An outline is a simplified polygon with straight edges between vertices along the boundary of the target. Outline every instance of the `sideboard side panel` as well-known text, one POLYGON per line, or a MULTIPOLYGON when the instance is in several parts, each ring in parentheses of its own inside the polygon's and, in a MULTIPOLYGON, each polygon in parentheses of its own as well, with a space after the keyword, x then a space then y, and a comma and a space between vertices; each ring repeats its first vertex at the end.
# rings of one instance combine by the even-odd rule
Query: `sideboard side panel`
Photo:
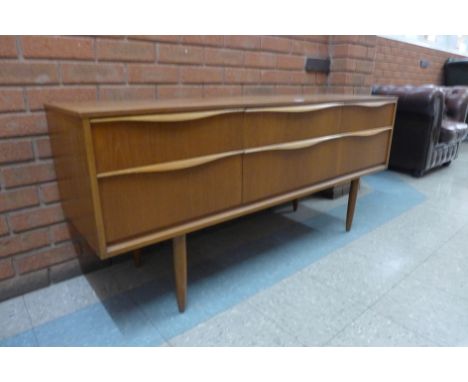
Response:
POLYGON ((47 110, 47 119, 59 190, 62 206, 67 219, 95 251, 100 254, 99 238, 95 214, 88 162, 88 158, 82 120, 76 117, 51 110, 47 110))

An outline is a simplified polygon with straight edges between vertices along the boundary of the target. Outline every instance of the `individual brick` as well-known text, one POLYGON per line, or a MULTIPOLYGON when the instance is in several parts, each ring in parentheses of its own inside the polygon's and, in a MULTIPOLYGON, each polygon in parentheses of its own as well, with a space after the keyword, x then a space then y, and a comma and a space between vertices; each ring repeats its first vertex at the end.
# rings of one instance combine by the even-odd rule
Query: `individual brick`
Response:
POLYGON ((61 224, 52 225, 50 229, 52 240, 55 243, 66 241, 71 239, 71 235, 69 227, 67 223, 59 223, 61 224))
POLYGON ((16 41, 16 38, 13 36, 0 36, 0 57, 7 58, 17 57, 16 41))
POLYGON ((36 187, 30 187, 26 188, 18 189, 10 191, 2 191, 0 194, 0 212, 4 212, 26 207, 34 206, 39 204, 39 200, 36 187))
POLYGON ((229 66, 242 66, 244 62, 244 52, 240 50, 225 49, 215 48, 205 48, 204 62, 206 65, 229 66))
POLYGON ((26 114, 0 115, 0 138, 6 138, 27 136, 43 134, 47 133, 47 124, 45 114, 26 114))
POLYGON ((291 46, 291 40, 287 38, 272 36, 262 36, 261 39, 261 46, 262 50, 266 50, 270 51, 281 52, 287 53, 290 52, 291 46))
POLYGON ((53 163, 40 163, 36 164, 19 165, 3 168, 2 172, 4 183, 7 188, 25 185, 35 184, 37 183, 51 181, 56 179, 53 163))
POLYGON ((257 69, 232 68, 231 68, 225 68, 225 83, 253 83, 260 82, 261 78, 261 71, 257 69))
POLYGON ((359 43, 360 37, 359 35, 332 35, 334 36, 330 36, 330 42, 333 44, 354 44, 359 43))
POLYGON ((36 270, 45 268, 55 264, 61 263, 76 257, 77 255, 74 246, 70 243, 66 243, 66 244, 55 247, 30 255, 15 258, 16 266, 20 274, 28 273, 36 270))
POLYGON ((42 202, 48 204, 59 201, 60 198, 58 186, 57 182, 52 182, 54 183, 49 183, 40 185, 39 190, 40 198, 42 202))
POLYGON ((316 84, 317 73, 313 72, 309 73, 310 72, 300 71, 290 71, 290 83, 292 84, 305 85, 316 84))
POLYGON ((0 141, 0 164, 15 162, 25 161, 33 158, 33 153, 31 143, 28 141, 0 141))
POLYGON ((127 61, 154 62, 156 58, 155 44, 147 42, 126 41, 112 40, 107 40, 97 39, 97 56, 98 60, 109 61, 127 61))
POLYGON ((324 57, 324 58, 328 56, 328 44, 322 44, 305 41, 295 40, 291 42, 291 52, 295 54, 318 57, 324 57))
POLYGON ((4 257, 13 255, 18 253, 25 252, 35 249, 43 247, 49 244, 48 229, 43 229, 39 230, 36 230, 17 235, 13 235, 0 239, 0 257, 4 257))
POLYGON ((160 44, 158 52, 158 61, 162 63, 181 64, 185 63, 186 64, 190 63, 194 64, 198 64, 203 62, 204 53, 204 49, 200 47, 196 47, 183 45, 178 45, 160 44))
POLYGON ((319 72, 315 73, 315 84, 317 85, 321 85, 325 86, 327 84, 328 78, 328 74, 326 73, 319 72))
POLYGON ((149 86, 101 86, 99 93, 99 99, 102 100, 150 100, 155 98, 156 91, 154 84, 149 86))
POLYGON ((35 146, 36 150, 36 154, 39 159, 44 159, 51 158, 52 156, 51 146, 50 142, 50 138, 46 137, 42 138, 39 138, 34 141, 35 146))
POLYGON ((172 42, 176 43, 181 41, 181 36, 175 35, 130 35, 129 34, 128 39, 139 40, 147 41, 164 42, 172 42))
POLYGON ((24 58, 38 58, 61 59, 88 60, 94 59, 94 40, 89 37, 78 37, 46 36, 22 36, 20 39, 24 58))
POLYGON ((130 83, 177 83, 179 76, 179 68, 176 66, 159 65, 137 64, 128 64, 128 77, 130 83))
POLYGON ((231 96, 238 96, 242 94, 242 86, 240 85, 204 85, 203 90, 203 95, 206 97, 231 96))
POLYGON ((346 57, 351 58, 367 58, 367 48, 361 45, 341 44, 337 45, 333 45, 330 47, 332 56, 334 58, 346 57))
POLYGON ((329 83, 332 85, 341 85, 348 84, 348 78, 347 73, 343 72, 338 72, 334 73, 330 73, 329 78, 329 83))
POLYGON ((11 259, 3 259, 5 260, 0 260, 0 280, 4 280, 13 277, 15 274, 11 259))
POLYGON ((180 78, 182 83, 216 83, 223 82, 223 68, 207 67, 181 67, 180 78))
POLYGON ((276 94, 295 95, 300 95, 302 94, 302 90, 300 86, 294 86, 280 85, 275 87, 275 92, 276 94))
POLYGON ((215 46, 223 46, 224 42, 224 36, 220 35, 190 35, 186 36, 181 36, 181 39, 182 43, 186 44, 195 45, 199 45, 208 46, 206 45, 215 46))
POLYGON ((275 94, 275 86, 271 85, 243 85, 242 89, 243 95, 271 95, 275 94))
POLYGON ((0 89, 0 112, 11 112, 24 110, 25 106, 24 102, 24 98, 22 89, 0 89))
POLYGON ((111 63, 63 63, 61 65, 63 82, 67 84, 83 84, 106 83, 121 83, 125 82, 125 70, 123 64, 111 63))
POLYGON ((175 98, 198 97, 203 97, 203 85, 193 85, 189 86, 179 85, 159 85, 157 91, 158 89, 158 98, 163 99, 175 98))
POLYGON ((291 75, 289 71, 271 70, 264 70, 261 74, 261 79, 262 83, 267 83, 280 84, 289 83, 291 82, 290 77, 291 79, 291 75))
POLYGON ((56 63, 43 63, 36 62, 32 63, 20 62, 11 62, 8 61, 4 62, 0 62, 0 83, 3 85, 23 85, 32 84, 37 85, 58 83, 59 79, 57 67, 56 63))
POLYGON ((0 236, 4 236, 4 235, 8 234, 9 230, 8 226, 7 225, 6 218, 4 216, 0 216, 0 236))
POLYGON ((333 72, 352 71, 356 70, 356 61, 355 59, 343 58, 336 58, 338 59, 333 59, 331 63, 331 71, 333 72))
POLYGON ((233 35, 229 35, 224 38, 226 48, 227 47, 240 48, 245 49, 256 50, 260 49, 261 45, 261 36, 251 36, 233 35))
POLYGON ((246 52, 244 59, 244 67, 265 68, 274 68, 277 62, 275 54, 259 52, 246 52))
POLYGON ((86 101, 96 100, 97 96, 97 91, 95 86, 75 86, 66 88, 59 87, 31 88, 27 89, 27 94, 29 106, 31 110, 41 110, 44 108, 44 104, 53 102, 86 101))
POLYGON ((276 65, 278 69, 299 70, 304 70, 305 64, 305 57, 303 56, 289 55, 276 55, 276 61, 277 65, 276 65))
POLYGON ((45 226, 63 221, 64 217, 62 208, 60 204, 47 206, 10 214, 9 219, 10 225, 14 233, 15 232, 20 232, 34 228, 45 226))

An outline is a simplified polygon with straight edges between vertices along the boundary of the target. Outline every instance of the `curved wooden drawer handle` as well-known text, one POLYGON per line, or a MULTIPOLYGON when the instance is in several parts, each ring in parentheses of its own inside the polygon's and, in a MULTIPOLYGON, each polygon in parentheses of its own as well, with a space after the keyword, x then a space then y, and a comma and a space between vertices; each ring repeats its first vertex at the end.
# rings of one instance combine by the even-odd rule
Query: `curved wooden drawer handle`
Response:
POLYGON ((390 125, 386 127, 372 129, 354 132, 347 133, 343 133, 315 138, 304 140, 285 143, 254 148, 248 149, 244 151, 245 154, 249 154, 263 152, 267 151, 288 150, 293 150, 311 147, 327 141, 339 139, 343 138, 356 137, 364 137, 376 135, 393 129, 390 125))
POLYGON ((242 154, 250 154, 268 151, 285 150, 295 150, 310 147, 331 140, 352 137, 364 137, 376 135, 393 129, 391 125, 384 127, 354 132, 337 134, 298 141, 241 150, 237 150, 228 152, 209 155, 193 158, 142 166, 120 170, 98 173, 96 178, 100 179, 117 176, 147 173, 155 173, 180 170, 198 166, 229 157, 242 154))
POLYGON ((145 115, 129 116, 117 117, 103 118, 91 119, 90 122, 95 124, 98 123, 121 122, 178 122, 196 120, 226 114, 239 112, 243 112, 243 109, 230 109, 226 110, 219 110, 183 113, 160 114, 150 115, 145 115))
POLYGON ((146 173, 155 173, 179 170, 198 166, 218 160, 229 157, 242 154, 244 150, 237 150, 228 152, 187 159, 161 163, 151 165, 136 167, 120 170, 105 172, 97 174, 97 178, 99 179, 123 175, 139 174, 146 173))
POLYGON ((321 110, 336 107, 342 106, 344 104, 340 102, 333 103, 328 103, 309 105, 288 106, 282 107, 277 107, 255 108, 248 109, 244 110, 248 113, 255 112, 268 112, 289 113, 287 112, 296 113, 307 112, 321 110))
POLYGON ((344 106, 351 106, 368 107, 372 108, 375 107, 379 107, 391 104, 395 104, 396 102, 397 101, 393 101, 389 100, 390 101, 386 101, 366 102, 356 102, 352 103, 344 104, 344 106))

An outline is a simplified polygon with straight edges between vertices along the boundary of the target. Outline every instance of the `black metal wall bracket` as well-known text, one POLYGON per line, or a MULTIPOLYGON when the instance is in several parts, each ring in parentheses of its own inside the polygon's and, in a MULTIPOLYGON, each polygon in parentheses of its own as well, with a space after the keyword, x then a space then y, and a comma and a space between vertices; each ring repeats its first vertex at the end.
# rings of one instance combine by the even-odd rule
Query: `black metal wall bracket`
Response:
POLYGON ((308 72, 323 72, 327 74, 330 72, 330 59, 323 59, 307 57, 306 59, 305 66, 305 71, 308 72))

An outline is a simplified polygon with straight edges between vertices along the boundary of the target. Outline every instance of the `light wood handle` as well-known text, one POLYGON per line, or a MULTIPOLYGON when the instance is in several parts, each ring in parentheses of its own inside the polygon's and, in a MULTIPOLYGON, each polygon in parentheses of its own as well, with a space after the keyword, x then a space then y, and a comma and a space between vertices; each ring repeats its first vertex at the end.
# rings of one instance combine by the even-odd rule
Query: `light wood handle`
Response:
POLYGON ((295 150, 310 147, 331 140, 352 137, 363 137, 376 135, 393 129, 391 125, 384 127, 347 133, 343 133, 304 140, 284 143, 253 148, 243 150, 239 150, 180 160, 130 168, 126 169, 99 173, 96 178, 100 179, 117 176, 147 173, 155 173, 180 170, 198 166, 229 157, 242 154, 250 154, 268 151, 287 150, 295 150))
POLYGON ((210 155, 199 157, 181 160, 150 165, 130 168, 122 170, 110 171, 97 174, 98 179, 106 178, 115 176, 136 174, 149 173, 154 173, 172 171, 180 170, 198 166, 218 160, 237 155, 242 154, 244 150, 238 150, 223 153, 210 155))
POLYGON ((329 108, 338 107, 343 105, 343 103, 335 103, 329 103, 309 105, 288 106, 282 107, 255 108, 247 109, 246 110, 247 113, 254 112, 272 112, 285 113, 289 112, 296 113, 307 112, 321 110, 329 108))
POLYGON ((293 150, 306 148, 311 147, 324 142, 337 139, 352 137, 364 137, 376 135, 392 129, 393 128, 390 126, 354 132, 338 134, 320 137, 304 140, 285 143, 254 148, 248 149, 243 152, 246 154, 251 154, 255 153, 268 151, 287 150, 293 150))
POLYGON ((179 113, 163 114, 149 115, 127 116, 120 117, 102 118, 92 119, 91 122, 95 124, 98 123, 121 122, 178 122, 196 120, 226 114, 239 112, 243 112, 243 109, 229 109, 225 110, 205 111, 199 112, 179 113))
POLYGON ((379 107, 391 104, 395 104, 395 101, 389 100, 390 101, 385 101, 365 102, 354 102, 352 103, 344 104, 344 106, 351 106, 368 107, 370 108, 379 107))

